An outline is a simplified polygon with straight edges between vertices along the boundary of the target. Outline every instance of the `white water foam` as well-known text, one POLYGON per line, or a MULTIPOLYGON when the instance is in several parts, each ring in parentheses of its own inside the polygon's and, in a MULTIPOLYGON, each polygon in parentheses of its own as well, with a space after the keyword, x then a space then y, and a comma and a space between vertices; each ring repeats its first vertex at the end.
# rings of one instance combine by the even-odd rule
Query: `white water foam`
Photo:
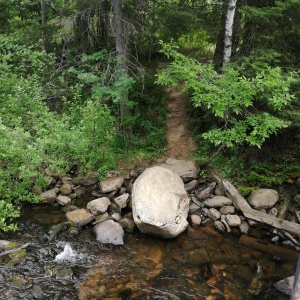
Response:
POLYGON ((64 247, 64 248, 63 252, 60 253, 55 257, 55 261, 58 262, 75 262, 77 254, 72 248, 70 244, 71 243, 66 243, 64 247))

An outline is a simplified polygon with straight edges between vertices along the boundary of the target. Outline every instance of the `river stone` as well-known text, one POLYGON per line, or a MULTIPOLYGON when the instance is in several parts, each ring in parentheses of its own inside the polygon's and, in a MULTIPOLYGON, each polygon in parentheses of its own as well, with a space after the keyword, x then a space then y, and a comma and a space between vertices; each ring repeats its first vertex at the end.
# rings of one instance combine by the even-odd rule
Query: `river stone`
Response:
POLYGON ((214 222, 214 226, 219 232, 223 232, 222 233, 226 231, 225 225, 220 221, 219 222, 218 220, 214 222))
POLYGON ((72 191, 73 186, 69 183, 64 183, 60 188, 60 190, 61 194, 65 195, 69 195, 72 191))
POLYGON ((250 230, 250 226, 247 221, 241 221, 241 224, 239 225, 240 231, 242 234, 246 234, 246 235, 248 234, 250 230))
POLYGON ((71 204, 71 200, 70 197, 61 195, 60 195, 58 196, 57 196, 56 200, 59 204, 63 206, 67 206, 67 205, 71 204))
POLYGON ((191 224, 194 228, 195 227, 200 226, 201 222, 202 221, 200 216, 195 214, 193 214, 190 216, 191 224))
POLYGON ((234 214, 235 210, 235 207, 230 205, 231 206, 224 206, 220 208, 220 210, 221 214, 225 215, 230 214, 234 214))
POLYGON ((290 296, 292 295, 293 287, 295 276, 291 276, 291 277, 286 278, 277 282, 273 284, 275 288, 286 294, 290 296))
POLYGON ((260 189, 252 191, 248 199, 249 204, 255 209, 264 209, 269 208, 275 205, 279 198, 278 192, 276 190, 270 189, 260 189))
POLYGON ((193 180, 189 182, 184 185, 186 191, 190 193, 191 192, 197 188, 199 184, 200 183, 196 180, 193 180))
POLYGON ((44 203, 54 203, 56 199, 57 195, 57 189, 52 189, 48 190, 44 192, 39 195, 40 196, 42 200, 41 202, 44 203))
POLYGON ((211 198, 204 201, 203 203, 207 206, 212 208, 216 208, 228 205, 232 205, 232 201, 228 198, 224 196, 215 196, 211 198))
POLYGON ((169 169, 160 166, 156 166, 147 169, 138 177, 133 186, 132 199, 133 218, 141 232, 160 236, 166 238, 171 238, 175 237, 185 230, 188 225, 187 218, 190 201, 184 187, 183 182, 179 175, 169 169))
POLYGON ((184 182, 188 182, 192 180, 197 178, 198 172, 195 162, 191 161, 172 159, 174 158, 168 158, 165 162, 165 163, 160 165, 161 167, 166 168, 176 173, 181 177, 184 182))
POLYGON ((221 214, 218 210, 214 208, 210 208, 209 210, 209 214, 210 220, 211 218, 214 222, 215 221, 221 218, 221 214))
POLYGON ((123 185, 124 181, 124 177, 116 177, 114 178, 110 178, 106 180, 100 182, 100 189, 102 193, 109 193, 118 190, 123 185))
POLYGON ((119 223, 124 230, 126 231, 133 232, 136 226, 135 222, 133 222, 135 221, 126 217, 125 217, 119 221, 119 223))
POLYGON ((110 200, 106 197, 100 197, 102 198, 95 199, 87 203, 87 208, 92 214, 96 216, 102 214, 106 212, 108 208, 111 204, 110 200))
POLYGON ((116 222, 112 220, 108 220, 98 224, 94 227, 94 231, 96 235, 96 240, 101 243, 105 244, 122 245, 124 244, 123 240, 124 236, 124 231, 122 227, 116 222))
POLYGON ((125 194, 124 194, 114 199, 113 202, 117 205, 122 209, 126 207, 127 205, 127 203, 129 198, 129 194, 127 193, 125 194))
POLYGON ((236 227, 241 225, 241 220, 239 216, 237 215, 226 215, 225 218, 226 223, 230 226, 232 227, 236 227))
POLYGON ((98 182, 99 174, 97 173, 93 173, 85 177, 78 177, 73 179, 72 181, 74 184, 86 186, 90 186, 94 185, 98 182))
POLYGON ((66 218, 76 227, 82 227, 86 225, 91 222, 94 218, 94 215, 90 213, 87 209, 77 209, 66 213, 66 218))

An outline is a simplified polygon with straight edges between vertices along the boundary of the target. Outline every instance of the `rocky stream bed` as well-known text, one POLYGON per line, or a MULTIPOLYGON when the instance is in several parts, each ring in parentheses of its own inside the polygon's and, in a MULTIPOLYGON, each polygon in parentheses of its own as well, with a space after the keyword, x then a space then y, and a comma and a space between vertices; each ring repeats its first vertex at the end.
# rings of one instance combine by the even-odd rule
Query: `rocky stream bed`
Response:
MULTIPOLYGON (((191 162, 169 159, 164 163, 163 168, 170 169, 181 177, 187 197, 187 207, 186 222, 181 233, 168 239, 160 237, 161 232, 154 232, 151 224, 151 235, 144 233, 144 229, 136 220, 132 200, 132 188, 142 171, 131 171, 125 174, 113 171, 108 174, 107 179, 99 182, 97 173, 86 177, 69 178, 49 173, 49 186, 47 191, 36 190, 43 200, 41 204, 24 206, 18 223, 20 230, 14 233, 0 233, 0 299, 151 299, 290 299, 287 295, 274 287, 274 283, 294 275, 298 256, 299 246, 298 236, 283 230, 246 218, 233 204, 232 200, 225 195, 224 188, 216 182, 199 178, 197 169, 191 162)), ((254 209, 279 217, 285 216, 296 224, 297 220, 297 210, 292 210, 282 203, 289 197, 294 201, 293 207, 297 207, 299 199, 299 187, 294 183, 287 195, 272 189, 263 189, 249 197, 248 201, 254 209)), ((160 184, 158 189, 164 191, 164 185, 160 184)), ((171 209, 165 209, 163 214, 167 215, 171 209)), ((183 202, 183 195, 179 194, 179 200, 183 202)), ((160 226, 166 228, 165 223, 160 226)))

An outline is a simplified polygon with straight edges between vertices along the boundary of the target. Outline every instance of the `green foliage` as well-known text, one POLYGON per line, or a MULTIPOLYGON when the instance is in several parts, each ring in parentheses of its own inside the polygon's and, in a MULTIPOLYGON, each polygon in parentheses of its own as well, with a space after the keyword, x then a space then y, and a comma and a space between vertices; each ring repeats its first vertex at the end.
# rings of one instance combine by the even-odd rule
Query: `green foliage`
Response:
POLYGON ((169 66, 159 74, 157 82, 168 86, 178 84, 181 79, 185 84, 185 90, 191 94, 191 99, 195 108, 199 108, 204 110, 216 120, 216 125, 213 125, 207 132, 203 133, 203 137, 216 146, 234 147, 238 145, 247 144, 251 146, 261 147, 264 141, 272 135, 277 133, 280 129, 285 128, 291 123, 287 121, 279 118, 274 114, 292 101, 293 96, 290 92, 290 86, 294 79, 295 74, 291 73, 285 75, 279 67, 273 68, 268 66, 254 77, 245 77, 240 71, 230 66, 226 68, 222 74, 215 72, 212 65, 204 65, 179 53, 175 47, 169 44, 162 44, 163 48, 162 52, 169 58, 173 59, 169 66))

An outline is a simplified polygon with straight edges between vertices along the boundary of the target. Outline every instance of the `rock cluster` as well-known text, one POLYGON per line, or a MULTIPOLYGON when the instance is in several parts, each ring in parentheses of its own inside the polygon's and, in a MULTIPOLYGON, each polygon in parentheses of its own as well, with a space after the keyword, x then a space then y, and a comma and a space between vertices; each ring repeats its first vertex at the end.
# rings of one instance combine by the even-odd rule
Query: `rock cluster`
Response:
MULTIPOLYGON (((203 226, 207 222, 212 220, 217 231, 227 233, 234 231, 240 234, 248 234, 251 228, 260 226, 259 222, 247 219, 235 208, 231 200, 224 194, 224 189, 215 182, 198 179, 198 170, 194 163, 172 159, 167 159, 165 163, 157 167, 146 169, 143 174, 132 171, 122 176, 116 171, 109 172, 106 179, 99 182, 97 174, 77 178, 61 177, 56 174, 48 174, 49 187, 47 191, 39 192, 42 202, 50 204, 57 203, 66 213, 66 217, 70 225, 69 233, 76 236, 82 227, 93 225, 96 238, 101 243, 123 244, 124 230, 132 232, 137 225, 140 231, 166 238, 173 238, 185 230, 189 224, 193 227, 203 226), (76 206, 77 199, 82 199, 89 190, 89 202, 82 205, 76 206)), ((252 208, 280 218, 280 213, 277 208, 280 199, 276 190, 270 189, 260 189, 252 192, 247 199, 252 208)), ((287 247, 299 250, 299 242, 288 233, 273 229, 270 233, 272 241, 277 244, 281 244, 287 247)), ((293 200, 296 205, 300 200, 300 196, 296 195, 293 200)), ((296 215, 300 222, 300 210, 296 215)), ((38 193, 36 186, 34 191, 38 193)))

